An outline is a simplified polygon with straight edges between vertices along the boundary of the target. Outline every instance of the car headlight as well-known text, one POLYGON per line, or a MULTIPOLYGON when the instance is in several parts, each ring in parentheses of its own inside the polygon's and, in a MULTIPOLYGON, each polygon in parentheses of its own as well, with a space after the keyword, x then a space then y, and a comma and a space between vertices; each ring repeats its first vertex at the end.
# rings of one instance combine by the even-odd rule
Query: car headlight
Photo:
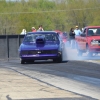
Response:
POLYGON ((61 44, 58 49, 58 55, 61 55, 62 53, 62 51, 61 44))
POLYGON ((62 50, 61 45, 59 45, 58 49, 58 53, 59 52, 62 50))
POLYGON ((96 40, 92 40, 91 43, 91 45, 98 45, 99 43, 100 42, 96 40))

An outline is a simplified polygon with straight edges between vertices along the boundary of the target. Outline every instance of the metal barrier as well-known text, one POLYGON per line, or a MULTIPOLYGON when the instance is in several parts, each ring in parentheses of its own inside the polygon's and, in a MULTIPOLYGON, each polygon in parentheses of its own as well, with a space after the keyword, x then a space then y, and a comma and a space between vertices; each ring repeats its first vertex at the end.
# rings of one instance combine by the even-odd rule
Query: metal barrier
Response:
POLYGON ((12 58, 10 59, 14 58, 15 58, 15 59, 19 57, 18 50, 19 47, 24 37, 24 35, 0 35, 0 59, 8 59, 12 58))

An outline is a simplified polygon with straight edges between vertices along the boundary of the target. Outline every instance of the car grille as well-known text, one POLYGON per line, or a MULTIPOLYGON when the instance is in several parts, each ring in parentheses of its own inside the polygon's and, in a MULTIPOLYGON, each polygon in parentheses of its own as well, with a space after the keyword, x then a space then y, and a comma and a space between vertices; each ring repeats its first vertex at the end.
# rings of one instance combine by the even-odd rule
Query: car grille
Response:
POLYGON ((20 54, 24 55, 28 55, 41 54, 56 54, 57 52, 57 50, 24 50, 20 52, 22 53, 20 54))
POLYGON ((98 41, 98 45, 100 46, 100 40, 95 40, 98 41))

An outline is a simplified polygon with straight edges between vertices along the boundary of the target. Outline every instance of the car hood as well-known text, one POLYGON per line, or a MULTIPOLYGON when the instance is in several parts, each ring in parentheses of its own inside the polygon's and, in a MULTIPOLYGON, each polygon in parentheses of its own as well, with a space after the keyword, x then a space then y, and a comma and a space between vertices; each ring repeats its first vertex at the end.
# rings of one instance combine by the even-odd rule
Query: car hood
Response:
POLYGON ((21 50, 49 50, 47 49, 51 50, 54 49, 58 49, 59 46, 58 43, 54 42, 48 42, 50 43, 41 44, 37 45, 36 43, 22 43, 20 47, 21 50))

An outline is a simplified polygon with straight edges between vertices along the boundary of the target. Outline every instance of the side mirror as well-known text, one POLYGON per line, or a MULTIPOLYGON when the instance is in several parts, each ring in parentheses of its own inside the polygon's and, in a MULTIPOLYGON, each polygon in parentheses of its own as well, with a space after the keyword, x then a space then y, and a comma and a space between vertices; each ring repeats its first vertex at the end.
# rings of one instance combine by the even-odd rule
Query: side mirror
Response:
POLYGON ((82 34, 79 36, 86 37, 86 34, 82 33, 84 34, 82 34))

